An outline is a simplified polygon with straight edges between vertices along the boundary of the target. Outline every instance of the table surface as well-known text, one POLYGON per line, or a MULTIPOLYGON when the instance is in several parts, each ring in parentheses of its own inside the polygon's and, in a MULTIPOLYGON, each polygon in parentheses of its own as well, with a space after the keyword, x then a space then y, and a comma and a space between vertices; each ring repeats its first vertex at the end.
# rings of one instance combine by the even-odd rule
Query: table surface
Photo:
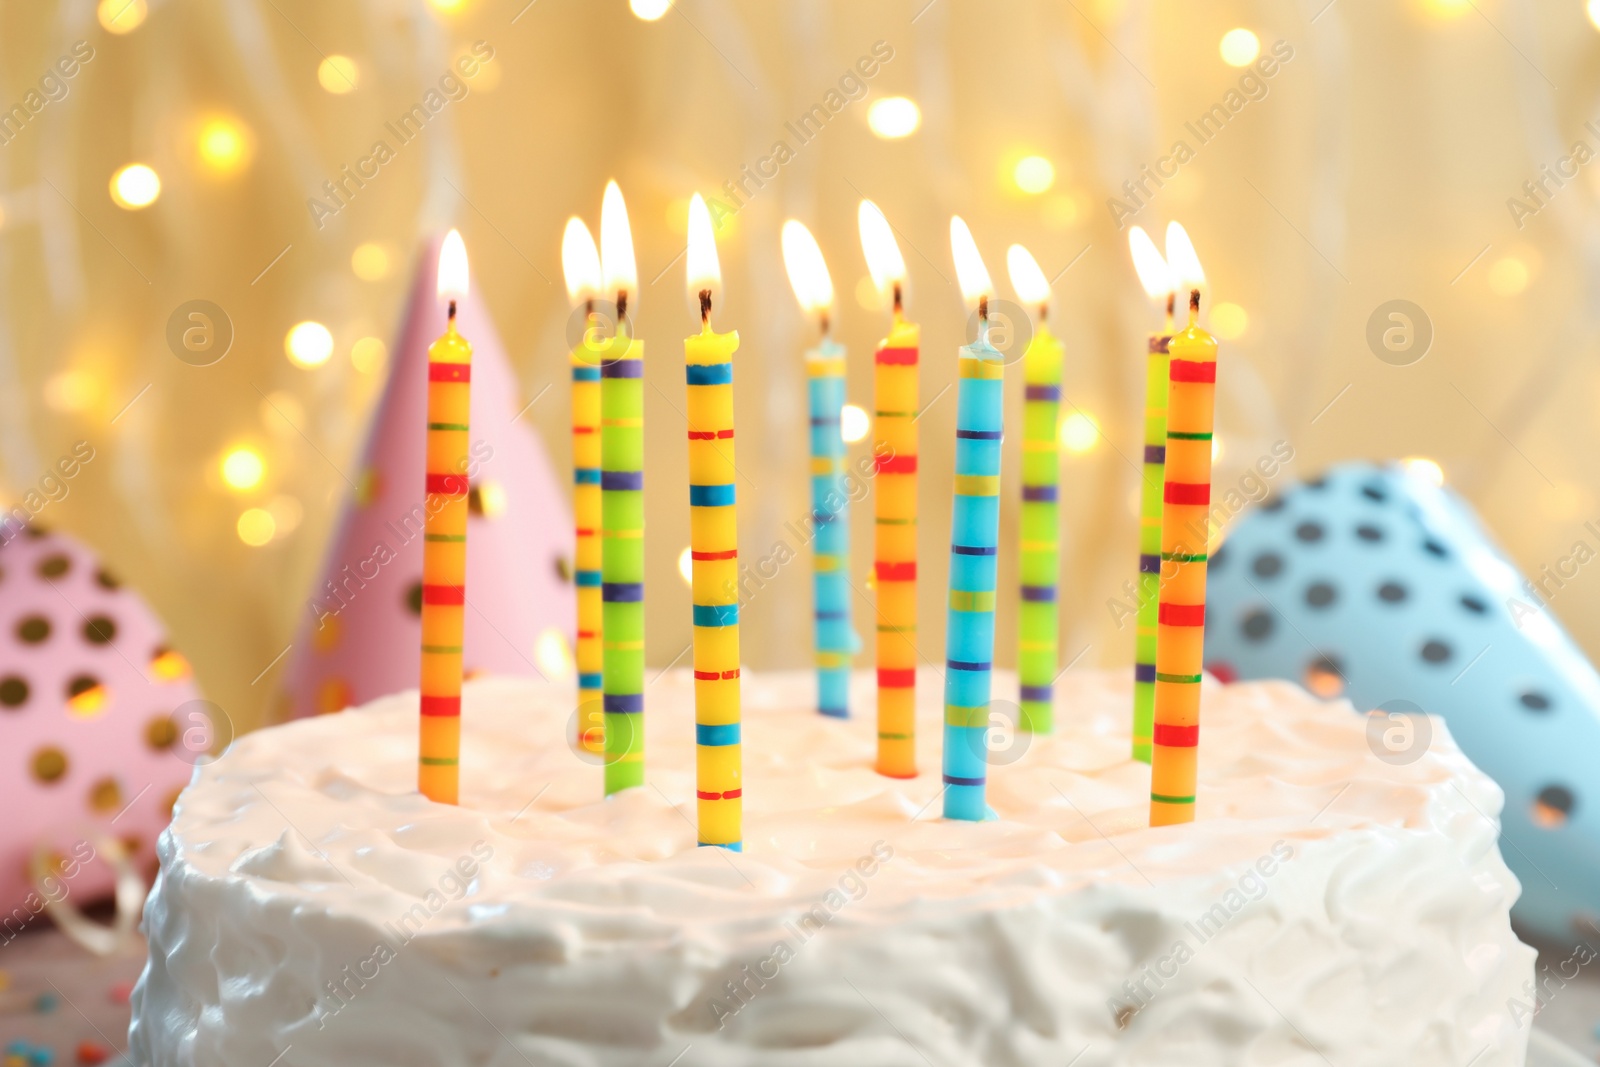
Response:
MULTIPOLYGON (((128 1063, 118 1057, 125 1050, 130 1008, 113 995, 117 986, 136 980, 144 962, 144 944, 139 940, 124 953, 107 959, 92 956, 48 924, 39 927, 0 947, 0 972, 8 986, 0 994, 0 1054, 16 1039, 54 1049, 53 1067, 72 1067, 81 1042, 89 1041, 108 1050, 107 1067, 128 1063), (34 1006, 40 994, 53 994, 58 1002, 50 1012, 41 1012, 34 1006)), ((1595 1034, 1600 1018, 1600 959, 1594 960, 1562 987, 1551 979, 1549 999, 1534 1025, 1592 1060, 1600 1059, 1600 1043, 1595 1034)), ((1541 945, 1529 940, 1540 949, 1540 964, 1555 974, 1558 964, 1572 956, 1573 946, 1541 945)))

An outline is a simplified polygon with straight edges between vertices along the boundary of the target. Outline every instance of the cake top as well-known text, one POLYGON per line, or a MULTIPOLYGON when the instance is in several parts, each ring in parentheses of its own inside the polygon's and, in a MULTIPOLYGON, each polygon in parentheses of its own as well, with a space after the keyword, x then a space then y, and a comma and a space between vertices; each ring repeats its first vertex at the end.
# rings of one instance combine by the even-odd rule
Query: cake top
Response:
MULTIPOLYGON (((920 909, 997 908, 1046 893, 1108 883, 1161 891, 1176 881, 1226 883, 1281 843, 1296 851, 1329 839, 1430 832, 1495 841, 1501 792, 1461 755, 1439 721, 1426 748, 1409 764, 1380 760, 1368 742, 1367 719, 1344 702, 1322 702, 1290 683, 1205 684, 1200 808, 1194 825, 1148 827, 1149 767, 1129 759, 1129 673, 1077 670, 1057 683, 1057 734, 1018 738, 994 754, 988 797, 998 819, 980 823, 946 821, 938 813, 939 680, 930 674, 918 684, 922 775, 906 781, 874 773, 875 726, 870 715, 843 722, 814 714, 810 674, 747 674, 745 686, 745 853, 695 846, 691 677, 669 672, 648 689, 648 785, 603 800, 599 767, 563 739, 573 734, 573 695, 565 688, 505 677, 476 680, 466 686, 462 804, 436 805, 415 792, 417 694, 399 693, 358 709, 248 734, 216 762, 201 769, 179 804, 162 855, 180 851, 192 875, 256 880, 275 895, 302 895, 333 911, 395 916, 430 896, 444 895, 435 929, 603 907, 646 923, 765 921, 839 890, 853 897, 852 915, 895 917, 920 909)), ((861 673, 859 707, 870 707, 871 674, 861 673)))

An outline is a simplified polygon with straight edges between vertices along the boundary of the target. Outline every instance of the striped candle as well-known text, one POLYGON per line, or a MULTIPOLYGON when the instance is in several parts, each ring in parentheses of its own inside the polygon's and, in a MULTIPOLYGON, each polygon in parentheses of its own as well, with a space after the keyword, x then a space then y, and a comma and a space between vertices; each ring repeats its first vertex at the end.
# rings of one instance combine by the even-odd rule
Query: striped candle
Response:
POLYGON ((1188 328, 1173 337, 1170 346, 1169 387, 1161 550, 1163 565, 1160 588, 1152 754, 1151 825, 1188 822, 1194 819, 1204 628, 1217 342, 1197 325, 1200 291, 1191 291, 1188 328))
POLYGON ((644 783, 644 556, 642 343, 620 331, 626 322, 619 313, 619 330, 601 367, 601 581, 605 791, 607 795, 644 783))
MULTIPOLYGON (((420 721, 418 782, 420 792, 434 802, 456 804, 459 798, 460 719, 463 658, 468 491, 471 347, 456 329, 456 299, 450 299, 446 331, 428 350, 428 384, 421 626, 420 721)), ((466 255, 459 234, 452 230, 440 249, 440 290, 466 295, 466 255)))
POLYGON ((1133 758, 1149 764, 1151 758, 1151 738, 1154 716, 1159 587, 1160 588, 1163 499, 1165 472, 1171 302, 1169 297, 1168 332, 1149 335, 1148 347, 1140 517, 1135 650, 1133 758))
POLYGON ((814 628, 818 686, 817 707, 821 715, 849 718, 849 684, 851 663, 858 644, 851 617, 850 557, 845 445, 841 435, 841 415, 846 389, 845 348, 826 338, 816 348, 806 353, 809 398, 814 570, 814 628))
POLYGON ((1023 356, 1025 391, 1023 423, 1019 569, 1020 583, 1018 668, 1020 687, 1019 729, 1037 733, 1050 733, 1053 729, 1053 687, 1059 660, 1058 583, 1059 561, 1059 450, 1058 427, 1064 347, 1045 325, 1042 309, 1038 327, 1023 356))
POLYGON ((895 286, 895 317, 889 335, 875 351, 874 453, 876 468, 874 496, 875 520, 875 582, 877 613, 878 748, 876 770, 887 777, 909 778, 917 775, 915 721, 917 598, 917 413, 919 397, 919 327, 904 321, 900 306, 900 288, 895 286))
POLYGON ((600 438, 601 392, 600 349, 594 344, 592 329, 586 330, 583 342, 571 352, 575 543, 575 578, 577 597, 578 742, 583 751, 598 754, 603 752, 603 690, 601 516, 601 447, 600 438))
POLYGON ((738 333, 714 334, 707 319, 700 334, 686 339, 693 622, 699 844, 742 849, 742 772, 737 540, 736 531, 732 356, 738 346, 738 333))
MULTIPOLYGON (((974 344, 961 348, 958 363, 957 421, 947 633, 947 671, 945 679, 944 781, 946 818, 980 820, 986 817, 987 736, 991 691, 1003 411, 1003 356, 987 342, 986 329, 974 344)), ((986 308, 979 312, 986 324, 986 308)))

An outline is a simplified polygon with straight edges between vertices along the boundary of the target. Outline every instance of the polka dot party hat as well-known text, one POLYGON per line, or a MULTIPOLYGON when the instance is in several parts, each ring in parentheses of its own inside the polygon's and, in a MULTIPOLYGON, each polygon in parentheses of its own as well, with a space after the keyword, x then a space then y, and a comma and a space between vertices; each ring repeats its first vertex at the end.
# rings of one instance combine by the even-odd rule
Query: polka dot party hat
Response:
POLYGON ((80 904, 106 896, 114 884, 113 864, 123 857, 143 870, 154 865, 156 837, 169 821, 172 804, 198 761, 232 738, 216 736, 210 706, 201 702, 186 659, 166 645, 164 628, 144 601, 102 568, 88 549, 65 534, 8 523, 0 527, 0 744, 0 813, 0 944, 42 922, 44 896, 80 904), (30 870, 36 859, 45 860, 43 873, 30 870), (35 893, 35 872, 46 885, 35 893))
MULTIPOLYGON (((1207 668, 1222 679, 1290 678, 1325 697, 1347 696, 1358 712, 1370 712, 1368 738, 1375 758, 1400 763, 1420 758, 1431 737, 1424 711, 1442 717, 1461 749, 1503 788, 1502 853, 1523 887, 1514 913, 1520 922, 1553 938, 1572 937, 1573 924, 1600 918, 1600 790, 1592 769, 1600 759, 1600 676, 1551 614, 1539 590, 1526 583, 1458 496, 1401 467, 1350 462, 1267 501, 1240 519, 1212 561, 1205 651, 1207 668)), ((1494 812, 1473 812, 1463 797, 1464 815, 1487 818, 1494 812)))
MULTIPOLYGON (((330 549, 321 579, 309 590, 302 623, 291 650, 285 688, 292 717, 331 712, 393 692, 417 688, 420 669, 427 349, 444 331, 447 314, 435 295, 440 240, 433 240, 419 259, 400 337, 392 352, 390 375, 361 462, 357 490, 330 549)), ((459 307, 458 330, 473 346, 469 448, 469 514, 465 625, 465 672, 544 677, 554 681, 574 677, 570 651, 575 633, 575 594, 568 560, 573 533, 566 500, 547 463, 510 364, 481 299, 474 295, 459 307)))

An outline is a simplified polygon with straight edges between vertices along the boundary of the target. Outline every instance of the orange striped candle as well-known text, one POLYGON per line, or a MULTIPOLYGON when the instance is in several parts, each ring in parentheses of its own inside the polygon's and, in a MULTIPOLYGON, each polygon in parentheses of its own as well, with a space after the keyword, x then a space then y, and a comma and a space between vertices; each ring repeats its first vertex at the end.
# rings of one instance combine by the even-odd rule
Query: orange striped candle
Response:
POLYGON ((468 263, 460 233, 452 229, 441 246, 438 271, 438 293, 449 302, 446 332, 429 348, 426 463, 426 506, 422 586, 419 769, 419 790, 433 802, 458 803, 461 699, 467 529, 471 346, 456 330, 456 303, 468 293, 468 263))
POLYGON ((1189 326, 1171 339, 1161 553, 1163 571, 1159 595, 1150 817, 1153 827, 1194 821, 1204 633, 1217 342, 1197 325, 1200 291, 1193 289, 1189 301, 1189 326))
POLYGON ((576 619, 576 664, 578 672, 578 743, 582 750, 598 757, 603 751, 602 566, 599 530, 601 523, 601 465, 600 442, 601 373, 604 345, 595 332, 594 303, 601 284, 599 253, 591 234, 580 218, 572 217, 567 222, 561 246, 564 274, 571 304, 585 308, 584 327, 580 341, 571 350, 571 418, 574 484, 576 619))
POLYGON ((917 584, 917 485, 920 327, 903 319, 905 266, 889 223, 874 203, 863 199, 858 210, 859 233, 870 272, 879 291, 892 293, 893 320, 889 334, 875 351, 875 411, 873 421, 876 478, 874 487, 877 686, 877 772, 900 779, 917 776, 915 727, 917 584))

